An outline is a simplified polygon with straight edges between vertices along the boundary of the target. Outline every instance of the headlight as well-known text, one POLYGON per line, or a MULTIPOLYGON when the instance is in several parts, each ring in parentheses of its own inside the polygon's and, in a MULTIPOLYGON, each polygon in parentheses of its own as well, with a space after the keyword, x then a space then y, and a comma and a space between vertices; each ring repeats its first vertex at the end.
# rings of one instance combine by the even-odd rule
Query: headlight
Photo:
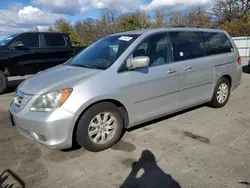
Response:
POLYGON ((30 111, 34 111, 47 112, 51 111, 57 108, 59 108, 63 105, 70 95, 72 93, 73 89, 69 88, 65 89, 64 89, 48 93, 41 95, 34 103, 30 109, 30 111))

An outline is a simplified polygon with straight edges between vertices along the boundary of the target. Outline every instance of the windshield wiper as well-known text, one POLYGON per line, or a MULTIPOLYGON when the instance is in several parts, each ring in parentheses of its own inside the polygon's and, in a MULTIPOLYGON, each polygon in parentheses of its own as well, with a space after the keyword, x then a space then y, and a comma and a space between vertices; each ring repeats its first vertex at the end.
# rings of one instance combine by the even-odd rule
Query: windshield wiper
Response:
POLYGON ((92 69, 95 69, 93 67, 85 66, 87 65, 75 64, 71 64, 71 66, 80 67, 92 69))
POLYGON ((81 67, 91 69, 95 69, 104 70, 104 68, 98 67, 93 67, 79 64, 71 64, 71 66, 81 67))

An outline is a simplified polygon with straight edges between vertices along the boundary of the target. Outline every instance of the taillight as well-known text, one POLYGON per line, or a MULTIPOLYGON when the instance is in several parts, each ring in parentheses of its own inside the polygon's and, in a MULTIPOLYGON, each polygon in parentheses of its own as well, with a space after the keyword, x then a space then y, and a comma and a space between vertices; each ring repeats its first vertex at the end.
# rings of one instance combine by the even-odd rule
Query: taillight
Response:
POLYGON ((239 66, 240 65, 242 64, 242 60, 241 57, 239 57, 237 62, 239 66))

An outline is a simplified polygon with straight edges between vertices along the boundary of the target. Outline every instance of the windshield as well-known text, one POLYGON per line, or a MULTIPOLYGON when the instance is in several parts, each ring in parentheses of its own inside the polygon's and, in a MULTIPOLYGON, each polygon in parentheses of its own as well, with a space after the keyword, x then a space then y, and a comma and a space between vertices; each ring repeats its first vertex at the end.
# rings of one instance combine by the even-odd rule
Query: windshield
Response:
POLYGON ((120 56, 136 39, 140 35, 116 35, 112 36, 108 36, 103 38, 96 42, 76 56, 69 64, 72 66, 76 66, 89 68, 96 69, 100 69, 104 70, 110 67, 120 56))
POLYGON ((0 41, 0 46, 6 45, 7 43, 17 36, 19 35, 17 34, 13 34, 15 35, 11 35, 1 40, 0 41))

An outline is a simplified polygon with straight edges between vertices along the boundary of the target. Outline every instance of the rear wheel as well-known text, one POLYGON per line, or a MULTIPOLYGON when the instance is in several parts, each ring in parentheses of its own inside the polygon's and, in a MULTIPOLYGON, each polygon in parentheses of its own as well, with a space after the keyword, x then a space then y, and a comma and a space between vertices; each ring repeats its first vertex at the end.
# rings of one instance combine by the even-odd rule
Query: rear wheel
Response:
POLYGON ((97 104, 92 107, 84 113, 79 122, 77 126, 76 135, 77 142, 83 147, 89 151, 94 152, 98 152, 109 148, 116 144, 120 138, 122 134, 123 128, 123 118, 118 108, 114 104, 106 102, 102 102, 104 103, 97 104))
POLYGON ((0 72, 0 94, 2 94, 6 89, 8 85, 8 80, 4 73, 1 71, 0 72))
POLYGON ((212 107, 216 108, 220 108, 226 105, 229 99, 231 90, 231 86, 229 80, 227 78, 223 77, 218 81, 218 82, 215 88, 212 100, 210 103, 212 107))

